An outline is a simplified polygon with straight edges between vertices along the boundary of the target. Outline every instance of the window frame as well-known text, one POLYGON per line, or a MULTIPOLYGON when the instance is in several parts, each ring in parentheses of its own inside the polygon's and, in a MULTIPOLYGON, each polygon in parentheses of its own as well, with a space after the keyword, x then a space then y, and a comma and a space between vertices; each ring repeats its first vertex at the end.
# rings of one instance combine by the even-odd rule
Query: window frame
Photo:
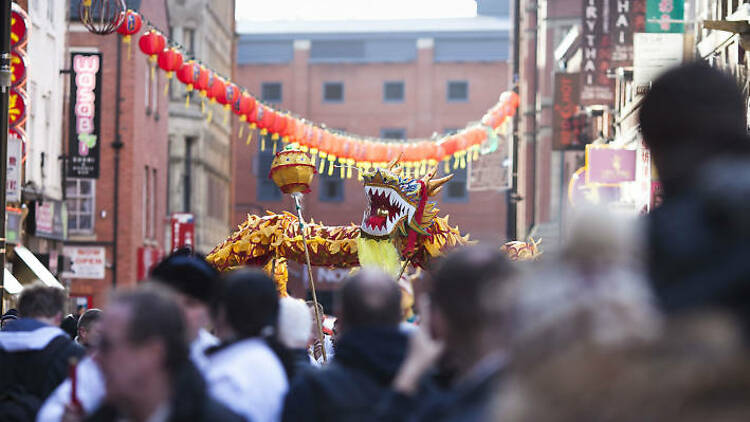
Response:
POLYGON ((322 99, 323 103, 328 104, 340 104, 344 103, 345 99, 345 87, 343 81, 329 81, 323 82, 322 93, 322 99), (326 91, 329 86, 334 86, 338 84, 341 88, 341 99, 330 99, 326 97, 326 91))
POLYGON ((380 138, 394 140, 403 140, 407 139, 407 133, 406 128, 387 127, 389 128, 381 128, 380 131, 380 138), (402 137, 393 137, 387 136, 387 135, 389 131, 392 132, 400 131, 402 133, 402 137))
POLYGON ((469 80, 448 80, 446 83, 446 102, 451 103, 465 103, 469 102, 470 95, 469 88, 469 80), (458 84, 465 84, 466 90, 466 94, 465 98, 451 98, 451 84, 458 84))
POLYGON ((405 102, 405 81, 383 81, 383 102, 386 103, 396 104, 405 102), (387 89, 389 84, 391 85, 395 84, 399 84, 401 89, 401 95, 400 99, 389 99, 387 95, 387 89))
POLYGON ((273 141, 269 135, 266 141, 266 146, 265 151, 261 151, 261 143, 259 139, 256 141, 257 147, 255 172, 256 180, 256 200, 260 202, 279 202, 283 200, 283 194, 273 181, 269 179, 267 172, 261 171, 262 162, 268 163, 269 169, 273 158, 273 142, 277 142, 277 152, 283 148, 281 139, 273 141))
POLYGON ((466 168, 461 168, 453 169, 451 165, 451 173, 455 176, 444 185, 442 195, 442 201, 448 203, 464 203, 469 202, 470 194, 468 190, 469 167, 467 162, 466 168), (458 183, 463 183, 464 187, 464 194, 461 196, 452 196, 450 193, 450 187, 458 183))
POLYGON ((338 171, 334 171, 333 175, 329 176, 327 174, 318 174, 318 200, 321 202, 331 203, 338 202, 343 202, 345 199, 345 180, 340 177, 338 171), (336 182, 339 186, 339 194, 335 196, 328 196, 324 184, 329 182, 336 182))
POLYGON ((261 98, 264 102, 272 104, 279 104, 283 102, 283 83, 279 81, 275 82, 261 82, 261 98), (266 88, 269 88, 274 85, 278 85, 279 89, 279 94, 278 99, 270 99, 266 97, 266 88))
POLYGON ((68 186, 65 187, 66 191, 65 201, 67 206, 68 222, 68 232, 72 235, 92 235, 95 231, 96 205, 96 179, 72 178, 67 178, 66 183, 75 183, 75 194, 71 195, 67 193, 68 186), (91 200, 91 209, 90 213, 82 213, 79 209, 78 202, 84 200, 91 200), (80 215, 90 215, 91 228, 80 229, 80 215), (90 195, 85 195, 81 194, 81 184, 84 182, 90 184, 90 195), (70 221, 76 220, 75 228, 70 228, 70 221), (70 207, 71 203, 75 203, 76 207, 70 207))

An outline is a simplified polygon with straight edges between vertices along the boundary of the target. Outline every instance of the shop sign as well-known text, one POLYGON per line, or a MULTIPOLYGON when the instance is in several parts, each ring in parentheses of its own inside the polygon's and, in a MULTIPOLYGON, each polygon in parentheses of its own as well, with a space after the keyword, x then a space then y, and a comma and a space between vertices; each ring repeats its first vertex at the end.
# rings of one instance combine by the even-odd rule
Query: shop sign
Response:
POLYGON ((63 255, 69 258, 71 263, 70 267, 70 271, 67 271, 62 274, 62 278, 87 279, 105 279, 106 257, 106 251, 104 247, 81 247, 67 246, 63 248, 63 255))
POLYGON ((69 157, 68 177, 94 179, 99 178, 100 156, 100 135, 102 69, 101 62, 103 56, 99 53, 71 53, 71 59, 73 74, 71 81, 70 106, 69 157))
POLYGON ((21 202, 21 172, 22 150, 22 141, 19 135, 14 132, 9 132, 7 154, 7 173, 6 196, 6 201, 11 202, 21 202))
POLYGON ((683 43, 683 34, 662 34, 638 33, 634 35, 634 55, 633 80, 637 96, 645 95, 649 88, 652 81, 654 80, 664 72, 682 63, 684 50, 683 43))
POLYGON ((173 252, 183 247, 192 248, 195 242, 195 226, 193 214, 187 213, 175 213, 170 217, 171 235, 171 246, 170 250, 173 252))
POLYGON ((16 87, 22 84, 26 81, 27 67, 25 58, 25 54, 21 54, 14 50, 11 54, 11 86, 16 87))
POLYGON ((684 33, 684 0, 647 0, 646 23, 646 32, 651 33, 684 33))
POLYGON ((65 203, 61 201, 51 200, 47 200, 43 202, 36 202, 35 209, 35 236, 40 237, 58 240, 65 240, 67 237, 67 211, 65 203))
POLYGON ((23 210, 16 208, 6 207, 6 243, 17 244, 21 242, 23 214, 23 210))
POLYGON ((161 250, 157 248, 144 246, 145 247, 139 247, 137 253, 137 280, 140 281, 147 279, 151 271, 160 261, 163 255, 161 250))
POLYGON ((646 0, 610 0, 611 20, 610 25, 613 31, 613 46, 612 59, 613 67, 625 67, 632 66, 633 62, 633 34, 637 32, 643 32, 645 28, 646 0))
POLYGON ((607 105, 614 103, 614 80, 607 75, 608 70, 612 68, 613 38, 613 33, 610 23, 611 10, 609 0, 583 0, 582 47, 583 60, 581 75, 581 105, 607 105))
POLYGON ((15 88, 11 88, 9 98, 9 105, 8 116, 10 129, 22 125, 26 122, 27 106, 28 101, 23 90, 17 87, 15 88))
POLYGON ((28 27, 28 19, 25 12, 16 4, 14 4, 11 13, 11 29, 10 33, 11 41, 11 47, 15 49, 23 47, 27 43, 28 27))
POLYGON ((606 146, 600 146, 588 145, 586 148, 586 184, 591 185, 617 186, 621 183, 635 181, 636 175, 636 169, 637 151, 633 149, 627 149, 613 148, 606 146))
POLYGON ((554 95, 553 126, 553 149, 557 150, 578 149, 585 147, 581 141, 581 126, 578 122, 580 95, 580 75, 577 73, 555 73, 554 95))
POLYGON ((467 191, 497 191, 510 189, 512 165, 512 149, 509 141, 510 137, 505 134, 493 132, 492 136, 497 142, 497 147, 494 151, 479 155, 477 159, 470 161, 468 167, 467 191))

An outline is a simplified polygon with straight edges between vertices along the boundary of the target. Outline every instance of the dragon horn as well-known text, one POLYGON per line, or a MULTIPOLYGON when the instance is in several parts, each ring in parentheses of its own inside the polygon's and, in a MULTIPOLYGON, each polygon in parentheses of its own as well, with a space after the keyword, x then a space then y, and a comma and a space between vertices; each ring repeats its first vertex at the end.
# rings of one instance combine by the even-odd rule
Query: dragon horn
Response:
POLYGON ((433 180, 429 180, 428 185, 428 191, 430 196, 434 196, 435 194, 439 192, 440 188, 454 177, 454 173, 449 175, 442 178, 433 180))
POLYGON ((423 182, 427 184, 428 183, 429 183, 436 174, 437 170, 437 167, 435 167, 427 172, 427 173, 422 179, 423 182))
POLYGON ((390 171, 393 171, 394 167, 399 163, 403 155, 403 153, 400 153, 399 155, 387 164, 386 169, 390 171))

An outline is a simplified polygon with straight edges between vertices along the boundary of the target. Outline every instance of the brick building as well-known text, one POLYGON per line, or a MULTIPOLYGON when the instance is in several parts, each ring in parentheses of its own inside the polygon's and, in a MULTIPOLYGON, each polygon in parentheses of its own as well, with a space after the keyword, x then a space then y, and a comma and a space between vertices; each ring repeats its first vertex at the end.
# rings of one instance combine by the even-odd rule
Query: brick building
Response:
MULTIPOLYGON (((264 22, 238 23, 238 34, 236 81, 267 103, 332 128, 360 135, 395 139, 422 138, 459 129, 479 120, 509 85, 509 23, 507 2, 491 2, 501 6, 494 16, 454 19, 388 21, 264 22)), ((450 215, 450 222, 479 241, 498 245, 506 239, 506 190, 474 192, 467 191, 467 169, 458 169, 454 179, 437 199, 442 215, 450 215)), ((293 209, 289 198, 284 196, 267 177, 272 155, 271 143, 263 152, 256 138, 247 146, 244 138, 234 142, 234 204, 233 223, 238 224, 250 213, 259 214, 267 210, 277 212, 293 209)), ((356 178, 341 180, 337 169, 333 176, 318 175, 305 199, 305 216, 330 225, 359 224, 365 203, 362 185, 356 178)), ((319 278, 338 279, 330 274, 319 274, 319 278)))
MULTIPOLYGON (((104 248, 106 259, 104 278, 72 278, 70 286, 71 296, 85 298, 90 306, 100 306, 106 298, 106 293, 115 282, 119 286, 137 283, 139 262, 146 265, 164 245, 167 192, 167 176, 168 102, 164 100, 163 90, 165 79, 163 72, 154 72, 152 80, 148 58, 138 51, 137 38, 133 40, 133 52, 128 56, 127 45, 118 50, 121 39, 119 35, 99 36, 88 32, 78 20, 79 1, 71 1, 68 46, 71 53, 101 53, 101 88, 98 99, 101 103, 99 142, 100 154, 99 177, 94 179, 67 177, 65 190, 69 213, 69 237, 66 243, 66 250, 85 247, 104 248), (118 139, 121 143, 119 150, 119 194, 115 198, 116 148, 118 139), (118 63, 120 76, 120 104, 119 123, 116 111, 116 96, 118 81, 118 63), (119 220, 116 233, 114 228, 116 216, 119 220), (119 137, 115 127, 119 124, 119 137)), ((167 29, 167 12, 165 2, 141 1, 128 1, 128 7, 137 10, 162 31, 167 29)), ((71 121, 65 119, 66 135, 71 121)), ((66 108, 76 99, 68 98, 66 108)), ((70 136, 66 136, 66 147, 71 141, 70 136)))

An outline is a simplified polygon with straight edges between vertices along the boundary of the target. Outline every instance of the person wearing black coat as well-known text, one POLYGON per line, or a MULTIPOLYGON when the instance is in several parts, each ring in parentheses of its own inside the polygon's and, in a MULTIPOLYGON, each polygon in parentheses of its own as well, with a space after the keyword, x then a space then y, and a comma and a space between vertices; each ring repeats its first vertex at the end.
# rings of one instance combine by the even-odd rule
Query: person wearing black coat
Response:
POLYGON ((373 405, 387 391, 405 355, 408 337, 398 329, 401 318, 400 291, 397 284, 385 274, 371 270, 364 269, 348 281, 340 291, 339 319, 342 334, 336 341, 336 355, 332 362, 321 370, 309 370, 299 374, 292 384, 286 399, 282 420, 286 422, 307 421, 365 421, 374 420, 373 405))

